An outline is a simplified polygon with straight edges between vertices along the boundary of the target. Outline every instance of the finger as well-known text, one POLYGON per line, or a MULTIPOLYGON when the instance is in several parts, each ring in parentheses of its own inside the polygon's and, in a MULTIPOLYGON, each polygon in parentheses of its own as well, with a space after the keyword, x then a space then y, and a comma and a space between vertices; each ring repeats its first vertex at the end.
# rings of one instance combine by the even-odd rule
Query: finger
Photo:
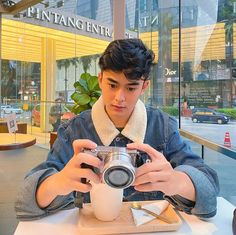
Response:
POLYGON ((73 142, 73 149, 76 156, 79 152, 80 152, 85 148, 89 149, 93 149, 97 147, 97 144, 94 142, 88 139, 79 139, 74 141, 73 142))
POLYGON ((146 163, 136 169, 136 177, 138 177, 144 174, 146 174, 150 172, 154 172, 167 171, 171 167, 169 162, 165 160, 166 161, 155 161, 148 163, 146 163))
POLYGON ((86 168, 88 169, 80 169, 79 174, 78 172, 78 176, 81 180, 81 178, 86 178, 86 181, 90 181, 96 183, 100 183, 101 181, 101 179, 99 175, 92 171, 94 170, 90 169, 86 168))
POLYGON ((127 148, 130 149, 135 149, 145 152, 150 156, 151 160, 161 159, 165 158, 162 153, 159 152, 153 148, 149 145, 147 144, 133 143, 129 143, 128 145, 127 143, 127 148))
POLYGON ((96 168, 101 169, 103 165, 103 163, 98 157, 85 153, 79 153, 79 154, 75 156, 74 161, 75 166, 77 167, 81 167, 81 164, 84 163, 91 166, 96 168))
POLYGON ((88 192, 92 189, 92 185, 89 183, 84 184, 79 182, 75 185, 74 190, 74 191, 78 191, 84 193, 88 192))
POLYGON ((164 193, 165 193, 165 183, 163 182, 156 182, 152 183, 148 183, 140 185, 138 185, 134 187, 135 189, 136 190, 141 192, 145 192, 160 191, 164 193))
POLYGON ((169 178, 169 174, 165 172, 148 172, 148 173, 135 178, 134 186, 148 183, 160 182, 164 182, 168 180, 169 178))
POLYGON ((100 174, 95 173, 92 169, 88 168, 80 168, 80 169, 73 171, 70 173, 70 177, 71 181, 76 182, 81 182, 81 179, 86 179, 86 181, 91 181, 96 183, 100 183, 101 182, 101 178, 100 174))

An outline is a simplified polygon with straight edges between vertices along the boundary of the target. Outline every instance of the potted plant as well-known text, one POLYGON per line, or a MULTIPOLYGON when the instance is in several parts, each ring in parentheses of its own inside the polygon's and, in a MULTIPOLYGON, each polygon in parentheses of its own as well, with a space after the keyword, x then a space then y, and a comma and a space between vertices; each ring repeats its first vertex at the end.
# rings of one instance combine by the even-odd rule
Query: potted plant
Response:
POLYGON ((97 76, 93 76, 90 74, 86 72, 86 73, 81 74, 80 80, 74 83, 75 91, 71 96, 71 98, 75 103, 72 108, 71 111, 76 114, 78 114, 85 110, 90 109, 92 108, 93 104, 97 101, 101 94, 101 92, 98 81, 98 77, 97 76))

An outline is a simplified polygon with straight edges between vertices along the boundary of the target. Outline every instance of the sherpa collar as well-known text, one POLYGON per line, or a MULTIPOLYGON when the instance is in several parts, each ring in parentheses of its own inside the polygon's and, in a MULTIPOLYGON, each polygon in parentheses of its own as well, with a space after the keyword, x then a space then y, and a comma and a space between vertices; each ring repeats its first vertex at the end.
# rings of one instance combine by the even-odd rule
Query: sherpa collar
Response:
MULTIPOLYGON (((109 146, 116 136, 120 133, 118 129, 117 130, 115 126, 105 111, 104 106, 103 100, 102 95, 94 105, 93 104, 91 115, 92 113, 92 117, 93 123, 98 134, 102 142, 105 146, 109 146)), ((147 121, 147 116, 146 109, 142 101, 140 100, 139 99, 130 118, 124 129, 122 130, 121 134, 134 142, 141 143, 143 143, 146 131, 147 121)))

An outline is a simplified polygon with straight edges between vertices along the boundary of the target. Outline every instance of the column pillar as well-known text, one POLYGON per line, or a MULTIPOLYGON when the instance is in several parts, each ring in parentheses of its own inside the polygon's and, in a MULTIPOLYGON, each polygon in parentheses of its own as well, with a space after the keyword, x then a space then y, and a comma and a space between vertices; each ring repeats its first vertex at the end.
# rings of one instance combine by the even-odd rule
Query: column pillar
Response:
POLYGON ((51 39, 46 38, 42 39, 42 44, 41 65, 41 99, 40 120, 40 127, 41 131, 46 132, 51 130, 52 128, 51 124, 49 122, 49 114, 52 103, 48 102, 49 101, 54 101, 55 99, 56 74, 56 58, 55 45, 55 41, 52 39, 51 39))
POLYGON ((125 27, 126 29, 125 20, 125 0, 113 0, 113 38, 114 40, 119 39, 124 39, 125 37, 125 27))
MULTIPOLYGON (((2 102, 2 95, 1 91, 2 87, 2 74, 1 76, 2 72, 2 14, 0 11, 0 106, 2 102)), ((0 110, 0 119, 1 117, 1 108, 0 110)))

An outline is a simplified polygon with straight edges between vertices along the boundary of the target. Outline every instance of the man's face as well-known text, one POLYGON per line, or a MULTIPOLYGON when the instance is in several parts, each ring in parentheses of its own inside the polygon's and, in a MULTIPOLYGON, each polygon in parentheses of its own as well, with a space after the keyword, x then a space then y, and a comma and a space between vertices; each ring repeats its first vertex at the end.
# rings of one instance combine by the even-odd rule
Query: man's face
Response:
POLYGON ((144 81, 140 79, 138 80, 128 80, 123 73, 114 72, 109 69, 98 75, 99 83, 101 89, 106 112, 117 128, 118 127, 124 127, 133 111, 136 103, 140 95, 145 91, 149 84, 149 81, 144 81))

